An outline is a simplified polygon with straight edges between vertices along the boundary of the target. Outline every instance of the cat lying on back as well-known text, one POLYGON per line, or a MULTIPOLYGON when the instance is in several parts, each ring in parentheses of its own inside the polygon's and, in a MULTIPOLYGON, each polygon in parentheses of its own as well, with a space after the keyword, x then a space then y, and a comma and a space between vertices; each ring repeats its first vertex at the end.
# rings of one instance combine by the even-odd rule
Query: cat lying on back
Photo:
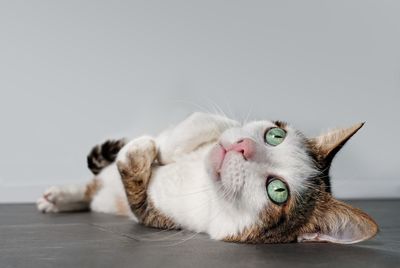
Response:
POLYGON ((334 156, 340 149, 364 124, 358 124, 349 128, 336 130, 315 138, 307 138, 300 132, 283 122, 257 121, 242 125, 235 121, 221 116, 199 113, 195 113, 173 128, 166 130, 155 138, 145 136, 127 142, 123 140, 109 141, 94 148, 88 157, 88 166, 96 176, 88 184, 58 187, 50 187, 37 202, 38 210, 45 212, 59 212, 89 209, 100 212, 127 215, 137 222, 150 226, 167 229, 183 228, 196 232, 204 232, 214 239, 237 242, 254 243, 276 243, 300 241, 325 241, 337 243, 355 243, 374 237, 379 227, 367 214, 333 198, 330 192, 329 169, 334 156))

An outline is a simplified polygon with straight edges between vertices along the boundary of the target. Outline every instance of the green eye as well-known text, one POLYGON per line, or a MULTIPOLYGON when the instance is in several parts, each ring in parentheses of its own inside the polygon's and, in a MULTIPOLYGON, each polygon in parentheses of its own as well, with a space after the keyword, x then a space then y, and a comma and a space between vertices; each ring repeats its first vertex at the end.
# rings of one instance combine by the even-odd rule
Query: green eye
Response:
POLYGON ((276 127, 268 130, 265 134, 265 142, 272 146, 276 146, 282 143, 286 136, 286 131, 280 128, 276 127))
POLYGON ((274 178, 268 182, 267 187, 267 193, 271 201, 272 201, 277 204, 281 204, 286 202, 288 198, 289 195, 287 187, 285 183, 278 179, 274 178))

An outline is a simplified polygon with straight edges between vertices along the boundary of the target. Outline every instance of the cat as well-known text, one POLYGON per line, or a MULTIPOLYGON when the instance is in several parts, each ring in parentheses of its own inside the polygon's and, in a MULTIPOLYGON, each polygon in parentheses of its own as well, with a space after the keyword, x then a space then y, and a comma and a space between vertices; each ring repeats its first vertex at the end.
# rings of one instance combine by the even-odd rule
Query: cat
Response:
POLYGON ((93 211, 124 215, 139 223, 149 226, 166 229, 185 229, 195 232, 207 233, 212 239, 234 242, 253 243, 326 242, 346 244, 356 243, 374 237, 378 231, 378 226, 372 218, 362 211, 335 199, 331 193, 329 172, 333 158, 348 140, 362 127, 363 123, 347 128, 334 130, 314 138, 308 138, 288 124, 280 121, 255 121, 243 124, 223 116, 203 113, 194 113, 174 127, 166 130, 156 137, 144 136, 131 140, 111 140, 93 148, 88 157, 88 165, 95 177, 87 185, 56 186, 49 188, 37 202, 38 209, 43 212, 62 212, 89 209, 93 211))

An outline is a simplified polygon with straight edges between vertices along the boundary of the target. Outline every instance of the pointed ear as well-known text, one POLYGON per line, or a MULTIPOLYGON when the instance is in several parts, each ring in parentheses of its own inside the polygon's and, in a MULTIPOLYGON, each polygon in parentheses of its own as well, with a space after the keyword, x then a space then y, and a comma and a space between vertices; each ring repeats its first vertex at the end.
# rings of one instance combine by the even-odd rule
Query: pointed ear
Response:
POLYGON ((329 195, 328 199, 319 203, 316 208, 307 226, 303 229, 298 237, 298 242, 328 242, 344 244, 350 244, 360 242, 372 238, 378 231, 378 226, 372 218, 362 211, 334 199, 329 195))
POLYGON ((327 133, 321 135, 315 138, 310 139, 313 149, 317 156, 319 160, 327 165, 331 165, 330 164, 336 154, 345 144, 364 124, 364 122, 362 123, 356 124, 351 127, 347 128, 333 130, 327 133))

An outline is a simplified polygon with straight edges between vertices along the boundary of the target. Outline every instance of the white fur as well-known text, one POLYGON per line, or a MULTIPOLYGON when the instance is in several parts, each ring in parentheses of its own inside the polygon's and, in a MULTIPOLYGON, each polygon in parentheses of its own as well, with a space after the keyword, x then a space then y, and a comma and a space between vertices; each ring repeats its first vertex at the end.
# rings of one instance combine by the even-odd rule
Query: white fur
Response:
MULTIPOLYGON (((212 238, 221 239, 227 236, 237 234, 245 228, 258 223, 260 210, 271 204, 266 193, 265 186, 266 178, 271 175, 279 176, 285 179, 291 191, 296 197, 300 197, 304 184, 304 178, 308 178, 314 173, 313 164, 304 152, 301 141, 302 137, 293 130, 289 128, 287 136, 283 143, 275 147, 264 144, 264 131, 275 124, 268 121, 252 122, 241 127, 238 122, 219 116, 196 113, 191 116, 175 127, 164 132, 155 140, 159 150, 159 160, 163 165, 154 168, 148 191, 149 197, 157 209, 174 220, 179 225, 192 231, 208 233, 212 238), (240 155, 232 153, 226 160, 226 167, 221 174, 221 180, 216 180, 212 173, 210 159, 210 151, 217 142, 223 145, 232 144, 243 138, 251 138, 257 145, 257 153, 255 161, 245 161, 240 155)), ((101 172, 97 177, 102 183, 102 188, 94 198, 90 206, 93 211, 109 213, 118 213, 114 200, 123 198, 127 205, 126 197, 116 165, 112 164, 101 172)), ((127 150, 135 144, 131 142, 120 151, 118 159, 123 160, 127 150)), ((45 208, 41 202, 37 207, 46 212, 58 212, 59 208, 45 208)), ((134 218, 130 212, 126 214, 134 218)))
POLYGON ((88 203, 84 201, 84 195, 86 187, 83 185, 68 185, 64 186, 53 186, 48 189, 44 192, 43 196, 37 200, 37 206, 40 211, 45 212, 52 212, 73 211, 87 209, 89 205, 88 203))
POLYGON ((129 209, 129 205, 127 199, 121 179, 119 172, 115 163, 113 163, 102 171, 97 177, 101 182, 101 188, 99 192, 95 195, 90 205, 91 210, 99 212, 114 214, 120 214, 128 216, 137 222, 137 219, 129 209), (125 207, 123 211, 118 210, 121 208, 116 205, 117 202, 123 202, 118 205, 125 207))

